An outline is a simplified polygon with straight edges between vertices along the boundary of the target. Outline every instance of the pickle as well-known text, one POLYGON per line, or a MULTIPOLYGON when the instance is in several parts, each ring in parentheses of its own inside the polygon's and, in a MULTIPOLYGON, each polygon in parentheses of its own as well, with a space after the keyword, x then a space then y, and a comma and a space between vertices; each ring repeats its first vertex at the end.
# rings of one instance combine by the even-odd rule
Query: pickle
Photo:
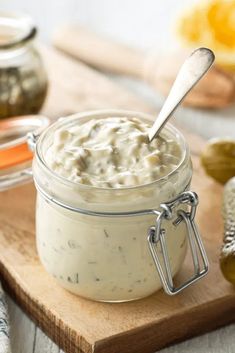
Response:
POLYGON ((224 237, 222 249, 221 248, 220 265, 221 269, 224 276, 229 282, 235 284, 235 176, 227 183, 224 190, 223 205, 224 230, 224 237))
POLYGON ((13 116, 38 113, 42 106, 46 97, 47 89, 47 84, 46 77, 44 77, 44 73, 41 68, 36 70, 31 68, 25 69, 27 68, 13 67, 9 67, 7 68, 0 68, 0 119, 5 118, 13 116))
POLYGON ((224 184, 231 178, 235 175, 235 140, 223 138, 224 139, 213 139, 209 142, 204 150, 201 155, 201 162, 204 169, 206 173, 220 183, 224 184))

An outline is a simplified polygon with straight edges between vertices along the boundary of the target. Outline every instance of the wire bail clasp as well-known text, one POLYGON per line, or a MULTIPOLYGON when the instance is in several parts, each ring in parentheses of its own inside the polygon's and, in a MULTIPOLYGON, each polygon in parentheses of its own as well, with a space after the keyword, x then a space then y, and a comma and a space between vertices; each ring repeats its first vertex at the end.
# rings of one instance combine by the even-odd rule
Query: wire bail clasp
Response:
POLYGON ((169 202, 163 203, 160 206, 162 210, 160 213, 156 211, 158 215, 156 222, 156 226, 149 229, 148 236, 148 242, 151 254, 162 283, 165 292, 170 295, 175 295, 207 274, 209 265, 206 253, 200 236, 194 220, 198 203, 198 197, 196 193, 191 191, 185 191, 169 202), (181 222, 185 222, 187 229, 187 233, 192 257, 194 268, 194 272, 193 276, 177 287, 174 286, 171 268, 165 238, 167 234, 165 229, 162 226, 162 220, 171 221, 176 228, 181 222), (183 204, 187 204, 189 208, 188 212, 181 208, 176 211, 177 217, 174 221, 173 219, 174 215, 172 210, 183 204), (158 244, 160 244, 162 255, 163 265, 161 261, 156 249, 158 244))
POLYGON ((40 135, 40 133, 38 132, 29 132, 27 135, 27 143, 29 148, 33 153, 35 150, 36 144, 38 139, 40 135))

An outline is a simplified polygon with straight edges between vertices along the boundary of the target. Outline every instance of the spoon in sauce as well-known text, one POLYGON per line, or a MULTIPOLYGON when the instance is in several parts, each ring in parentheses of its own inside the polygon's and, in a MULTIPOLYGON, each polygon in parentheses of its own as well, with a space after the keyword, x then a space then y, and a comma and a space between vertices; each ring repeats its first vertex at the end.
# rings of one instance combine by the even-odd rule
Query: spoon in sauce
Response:
POLYGON ((181 67, 179 72, 175 80, 168 96, 153 125, 150 129, 148 135, 150 142, 159 134, 161 130, 177 108, 186 96, 196 84, 204 75, 209 69, 213 63, 215 59, 214 53, 210 49, 206 48, 199 48, 194 51, 191 54, 185 61, 181 67))

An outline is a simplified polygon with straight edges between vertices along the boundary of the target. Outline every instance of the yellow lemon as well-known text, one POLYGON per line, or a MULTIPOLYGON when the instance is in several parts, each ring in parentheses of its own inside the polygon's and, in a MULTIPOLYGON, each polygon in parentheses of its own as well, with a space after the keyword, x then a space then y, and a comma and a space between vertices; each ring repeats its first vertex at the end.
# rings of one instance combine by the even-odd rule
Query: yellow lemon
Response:
POLYGON ((177 27, 177 31, 181 40, 188 46, 192 47, 199 46, 205 46, 210 48, 216 52, 217 63, 227 68, 235 70, 235 0, 210 0, 208 1, 202 1, 196 4, 186 11, 183 14, 179 19, 177 27))

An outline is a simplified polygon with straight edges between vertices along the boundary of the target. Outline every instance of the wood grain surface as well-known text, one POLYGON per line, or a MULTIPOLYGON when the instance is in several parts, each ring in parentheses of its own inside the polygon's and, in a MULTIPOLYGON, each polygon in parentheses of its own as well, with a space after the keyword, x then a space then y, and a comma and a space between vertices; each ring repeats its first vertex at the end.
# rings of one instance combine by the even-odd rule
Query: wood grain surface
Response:
MULTIPOLYGON (((187 133, 186 137, 191 147, 195 172, 193 180, 193 189, 198 192, 201 200, 197 218, 204 240, 210 263, 210 272, 208 276, 176 297, 169 297, 161 291, 150 297, 139 301, 114 305, 94 302, 77 297, 60 288, 41 266, 36 253, 34 227, 35 190, 32 183, 0 194, 0 253, 1 275, 4 280, 5 287, 31 317, 65 352, 102 353, 154 352, 161 347, 206 331, 233 321, 235 317, 235 293, 233 287, 224 280, 218 267, 218 257, 222 234, 222 226, 220 214, 221 196, 221 187, 204 175, 199 163, 198 154, 203 142, 196 136, 187 133)), ((42 50, 50 75, 50 91, 44 113, 53 118, 88 109, 107 108, 117 107, 146 111, 152 110, 135 97, 112 83, 101 75, 94 72, 86 67, 51 50, 42 50)), ((181 280, 187 269, 181 271, 177 279, 181 280)), ((190 266, 186 261, 186 267, 190 266)))
MULTIPOLYGON (((54 34, 53 43, 57 48, 86 63, 96 68, 106 71, 118 74, 135 77, 149 83, 154 88, 157 93, 161 92, 166 97, 170 90, 178 72, 186 57, 190 54, 190 50, 180 49, 169 51, 167 55, 157 50, 147 51, 134 48, 116 42, 112 39, 100 36, 97 33, 78 25, 67 25, 57 28, 54 34)), ((232 74, 217 66, 213 65, 209 71, 197 84, 194 88, 184 99, 182 104, 195 107, 214 108, 220 108, 228 106, 235 102, 235 82, 232 74)))

